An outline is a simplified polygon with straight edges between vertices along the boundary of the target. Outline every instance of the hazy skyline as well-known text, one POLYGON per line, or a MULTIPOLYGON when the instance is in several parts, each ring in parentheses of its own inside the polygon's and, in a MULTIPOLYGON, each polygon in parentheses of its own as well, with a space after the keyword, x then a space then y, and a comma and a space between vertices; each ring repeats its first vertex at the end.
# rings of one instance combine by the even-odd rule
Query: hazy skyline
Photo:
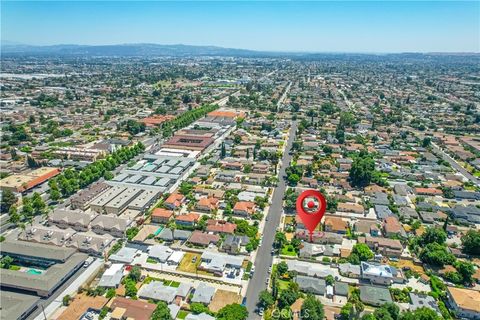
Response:
POLYGON ((272 1, 258 2, 249 1, 239 2, 152 2, 52 2, 2 1, 1 15, 2 39, 28 44, 44 45, 57 44, 106 44, 141 43, 207 45, 258 50, 328 52, 480 52, 480 1, 402 1, 370 2, 362 1, 276 2, 272 1))

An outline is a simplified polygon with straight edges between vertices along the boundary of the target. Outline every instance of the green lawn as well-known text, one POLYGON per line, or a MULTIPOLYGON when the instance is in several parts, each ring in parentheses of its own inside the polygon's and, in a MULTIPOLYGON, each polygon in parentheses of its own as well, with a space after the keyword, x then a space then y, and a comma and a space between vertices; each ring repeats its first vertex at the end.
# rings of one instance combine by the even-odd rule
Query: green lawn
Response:
POLYGON ((287 244, 289 245, 284 245, 281 250, 281 254, 283 255, 292 256, 297 256, 297 254, 294 248, 291 244, 287 244))
POLYGON ((180 310, 177 315, 177 319, 185 319, 188 314, 188 312, 183 310, 180 310))
POLYGON ((287 290, 289 286, 289 281, 282 280, 278 279, 277 282, 278 280, 278 287, 280 291, 285 290, 287 290))

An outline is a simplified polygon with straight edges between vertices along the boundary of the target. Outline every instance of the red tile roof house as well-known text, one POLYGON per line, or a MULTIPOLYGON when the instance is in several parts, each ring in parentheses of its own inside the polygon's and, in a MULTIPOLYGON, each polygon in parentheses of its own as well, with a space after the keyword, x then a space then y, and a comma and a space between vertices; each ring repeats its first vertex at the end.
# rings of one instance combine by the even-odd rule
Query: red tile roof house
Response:
POLYGON ((433 188, 415 188, 415 193, 418 195, 430 195, 428 196, 442 195, 443 193, 441 190, 433 188))
POLYGON ((175 220, 176 224, 192 227, 197 223, 200 217, 200 215, 196 213, 191 213, 184 215, 180 215, 176 216, 175 220))
POLYGON ((215 234, 210 234, 197 230, 192 233, 192 234, 188 242, 194 245, 203 246, 207 246, 211 244, 211 243, 215 244, 220 240, 220 236, 215 234))
POLYGON ((219 203, 219 199, 212 197, 208 198, 201 198, 195 206, 196 210, 204 212, 209 212, 209 213, 217 209, 218 209, 219 203))
POLYGON ((173 211, 161 208, 155 208, 152 212, 151 217, 151 221, 154 223, 168 223, 174 214, 174 212, 173 211))
POLYGON ((181 206, 181 205, 185 199, 185 198, 186 197, 181 194, 177 193, 173 193, 165 200, 164 205, 168 208, 173 210, 181 206))
POLYGON ((206 232, 218 233, 233 234, 237 227, 237 225, 233 223, 227 222, 223 220, 218 220, 210 219, 207 222, 206 232))
POLYGON ((247 201, 240 201, 236 203, 233 209, 233 213, 236 215, 245 216, 249 216, 255 213, 256 207, 255 203, 247 201))

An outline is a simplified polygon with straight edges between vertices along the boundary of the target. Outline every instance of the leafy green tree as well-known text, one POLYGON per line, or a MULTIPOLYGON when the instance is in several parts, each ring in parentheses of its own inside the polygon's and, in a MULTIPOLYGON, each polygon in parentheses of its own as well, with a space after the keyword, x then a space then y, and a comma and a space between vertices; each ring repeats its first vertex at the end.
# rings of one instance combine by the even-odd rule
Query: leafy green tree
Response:
POLYGON ((195 314, 207 313, 210 310, 204 304, 196 302, 194 302, 190 304, 190 310, 195 314))
POLYGON ((284 275, 288 270, 288 264, 287 266, 286 262, 282 261, 283 262, 278 263, 276 267, 277 274, 280 276, 284 275))
POLYGON ((114 288, 109 288, 106 293, 106 298, 110 299, 115 297, 116 296, 116 292, 114 288))
POLYGON ((141 268, 138 266, 133 266, 130 271, 130 272, 128 276, 129 278, 136 282, 140 281, 141 275, 141 268))
POLYGON ((158 302, 156 307, 150 318, 152 320, 172 320, 172 319, 169 308, 168 307, 166 303, 162 301, 161 301, 159 302, 158 302))
POLYGON ((124 280, 125 291, 125 295, 134 298, 136 298, 137 293, 136 282, 130 278, 126 278, 125 282, 124 280))
POLYGON ((374 257, 374 253, 371 250, 366 244, 362 243, 358 243, 353 246, 353 247, 350 255, 348 259, 350 263, 355 264, 360 264, 360 261, 366 261, 370 260, 374 257))
POLYGON ((328 275, 325 279, 327 285, 333 285, 335 282, 335 280, 333 276, 332 275, 328 275))
POLYGON ((420 239, 421 242, 424 246, 428 244, 433 243, 444 244, 446 240, 447 236, 445 232, 442 228, 438 228, 432 227, 431 228, 427 228, 427 230, 422 235, 420 239))
POLYGON ((21 217, 20 216, 17 211, 17 210, 16 206, 11 206, 8 215, 9 213, 9 222, 15 224, 19 222, 21 217))
POLYGON ((462 278, 463 283, 467 284, 471 284, 473 281, 472 277, 475 273, 475 268, 474 266, 471 262, 467 261, 462 261, 458 260, 455 264, 455 268, 462 278))
POLYGON ((221 145, 220 158, 222 159, 226 157, 226 149, 225 144, 223 141, 221 145))
POLYGON ((420 255, 420 259, 424 262, 433 265, 441 267, 445 265, 450 265, 455 261, 455 257, 449 252, 446 247, 440 244, 434 242, 426 245, 422 251, 420 255))
POLYGON ((277 231, 275 235, 275 239, 274 241, 277 248, 281 248, 287 241, 285 234, 283 232, 277 231))
POLYGON ((430 146, 431 144, 431 138, 429 137, 425 137, 422 141, 422 147, 426 148, 430 146))
POLYGON ((419 308, 414 311, 408 311, 404 312, 400 315, 399 320, 439 320, 443 318, 437 314, 435 310, 425 307, 421 307, 423 308, 419 308))
POLYGON ((5 256, 3 256, 0 261, 0 268, 5 269, 9 269, 12 264, 13 264, 14 260, 14 259, 7 255, 5 256))
POLYGON ((11 190, 5 189, 7 190, 3 190, 1 195, 0 210, 3 213, 7 213, 13 205, 17 203, 17 198, 11 190))
POLYGON ((306 319, 317 320, 322 320, 325 318, 323 305, 320 301, 316 299, 314 295, 309 294, 305 299, 301 307, 301 313, 302 317, 306 319))
POLYGON ((259 297, 259 305, 265 309, 269 308, 271 306, 275 303, 275 300, 272 294, 266 290, 264 290, 260 292, 259 297))
POLYGON ((245 320, 248 316, 248 312, 245 306, 239 305, 241 304, 233 303, 235 304, 230 304, 225 306, 217 312, 216 319, 221 320, 245 320))
POLYGON ((62 302, 63 306, 67 306, 69 305, 71 300, 71 296, 67 294, 68 295, 66 295, 62 298, 62 302))
POLYGON ((462 236, 461 239, 463 247, 463 252, 467 254, 476 255, 480 255, 480 230, 476 230, 470 229, 467 233, 462 236))
POLYGON ((298 299, 299 295, 298 291, 293 290, 290 288, 286 289, 288 290, 282 290, 278 298, 278 306, 282 309, 288 307, 289 307, 298 299))
POLYGON ((369 155, 367 151, 362 150, 359 155, 354 158, 351 167, 349 174, 350 179, 353 186, 362 187, 368 186, 372 180, 375 170, 375 163, 373 158, 369 155))

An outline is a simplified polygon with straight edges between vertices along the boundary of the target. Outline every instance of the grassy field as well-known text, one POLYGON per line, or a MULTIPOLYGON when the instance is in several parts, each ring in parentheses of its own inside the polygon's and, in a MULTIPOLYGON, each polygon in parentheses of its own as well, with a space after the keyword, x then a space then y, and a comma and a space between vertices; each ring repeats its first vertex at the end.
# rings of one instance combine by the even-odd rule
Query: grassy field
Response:
POLYGON ((184 310, 180 310, 177 315, 177 319, 185 319, 188 314, 188 312, 184 310))
POLYGON ((198 253, 186 252, 184 257, 180 263, 177 269, 178 270, 191 273, 195 273, 199 264, 200 264, 201 260, 201 254, 198 253), (196 256, 196 262, 192 263, 192 259, 196 256))
POLYGON ((289 244, 288 245, 284 245, 281 250, 281 254, 283 255, 292 256, 297 256, 296 252, 293 246, 289 244))

